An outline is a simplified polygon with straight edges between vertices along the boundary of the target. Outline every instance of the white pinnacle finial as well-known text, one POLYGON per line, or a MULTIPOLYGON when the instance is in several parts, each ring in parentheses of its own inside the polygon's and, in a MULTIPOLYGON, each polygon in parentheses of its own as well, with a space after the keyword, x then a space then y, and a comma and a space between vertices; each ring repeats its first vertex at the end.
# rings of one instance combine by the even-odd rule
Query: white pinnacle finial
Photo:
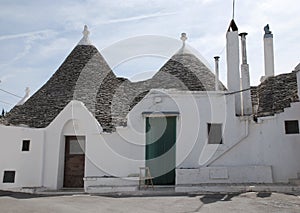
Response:
POLYGON ((181 35, 181 39, 183 42, 184 45, 185 43, 185 42, 187 39, 186 33, 182 33, 181 35))
POLYGON ((16 106, 23 105, 25 103, 29 96, 30 90, 29 86, 28 88, 27 86, 25 90, 25 95, 24 96, 16 105, 16 106))
POLYGON ((83 37, 82 38, 79 42, 78 45, 91 45, 91 43, 89 39, 89 35, 90 33, 88 29, 87 25, 84 25, 84 29, 82 33, 83 33, 83 37))
POLYGON ((185 41, 187 40, 187 36, 186 33, 181 33, 181 39, 183 43, 183 47, 185 47, 185 41))

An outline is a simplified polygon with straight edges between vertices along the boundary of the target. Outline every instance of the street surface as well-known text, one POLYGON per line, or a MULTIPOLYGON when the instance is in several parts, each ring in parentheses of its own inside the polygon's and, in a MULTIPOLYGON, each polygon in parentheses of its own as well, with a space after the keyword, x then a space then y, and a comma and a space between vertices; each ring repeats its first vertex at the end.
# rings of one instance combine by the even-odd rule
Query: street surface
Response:
POLYGON ((96 213, 115 212, 119 213, 123 212, 130 213, 134 212, 141 213, 152 213, 156 212, 177 213, 208 212, 208 213, 229 212, 243 212, 264 213, 269 212, 292 213, 300 213, 300 196, 272 193, 263 193, 251 192, 240 194, 215 194, 187 196, 162 196, 146 197, 102 196, 84 194, 59 196, 40 196, 20 193, 4 192, 0 192, 0 213, 35 213, 39 212, 46 213, 57 213, 61 212, 68 213, 80 213, 87 212, 96 213))

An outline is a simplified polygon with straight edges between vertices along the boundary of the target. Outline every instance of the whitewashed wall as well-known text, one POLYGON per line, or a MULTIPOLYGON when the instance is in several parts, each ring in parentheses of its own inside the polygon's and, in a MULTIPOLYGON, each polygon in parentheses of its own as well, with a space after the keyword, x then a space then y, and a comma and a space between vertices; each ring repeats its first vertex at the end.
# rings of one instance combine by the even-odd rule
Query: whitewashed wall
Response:
POLYGON ((249 136, 236 147, 212 164, 214 166, 230 166, 253 165, 265 165, 272 166, 273 176, 273 182, 288 182, 288 178, 297 178, 297 172, 300 172, 300 134, 285 134, 284 120, 296 120, 300 121, 300 103, 292 103, 291 108, 286 108, 284 112, 271 117, 260 118, 258 123, 251 122, 249 130, 249 136))
MULTIPOLYGON (((295 140, 286 152, 289 158, 280 159, 269 153, 269 147, 272 142, 272 152, 280 153, 283 148, 277 140, 277 144, 271 141, 278 139, 277 135, 272 139, 274 128, 284 128, 275 121, 271 126, 268 120, 257 124, 247 118, 240 118, 235 116, 234 103, 234 95, 225 95, 221 92, 188 92, 164 90, 153 90, 128 114, 128 126, 124 128, 117 128, 117 131, 111 134, 101 132, 101 128, 93 118, 80 103, 65 109, 47 129, 46 139, 47 149, 45 160, 45 177, 52 177, 52 182, 45 179, 45 185, 54 188, 62 188, 63 178, 64 146, 64 135, 86 135, 86 158, 85 177, 91 177, 114 176, 124 178, 138 173, 140 167, 145 165, 145 118, 141 113, 158 111, 167 112, 179 112, 177 123, 176 164, 177 169, 196 169, 207 166, 212 167, 236 167, 227 171, 232 171, 227 180, 205 179, 197 180, 203 182, 252 182, 258 180, 272 182, 272 173, 269 168, 274 169, 274 182, 285 181, 296 175, 298 166, 297 159, 291 157, 297 145, 297 136, 288 136, 288 141, 295 140), (207 123, 223 123, 223 145, 207 144, 207 123), (251 166, 251 174, 258 172, 251 179, 247 172, 251 166), (290 165, 287 173, 283 168, 290 165), (74 132, 74 120, 77 127, 74 132), (74 109, 78 110, 74 116, 74 109), (261 138, 262 131, 265 135, 261 138)), ((287 116, 294 116, 298 109, 294 109, 287 116)), ((103 180, 99 182, 91 180, 90 184, 101 184, 103 180)), ((284 116, 289 109, 279 115, 284 116)))
POLYGON ((124 128, 117 128, 116 132, 112 134, 103 133, 89 136, 92 140, 88 142, 86 155, 89 157, 86 172, 86 177, 113 176, 126 178, 131 175, 139 172, 139 167, 145 165, 145 117, 141 114, 144 112, 179 112, 177 121, 176 168, 198 168, 205 165, 216 156, 235 144, 248 135, 248 120, 241 120, 235 117, 234 102, 234 96, 225 96, 223 92, 187 92, 171 90, 153 90, 128 114, 128 126, 124 128), (207 145, 207 123, 222 123, 224 132, 223 145, 207 145))
MULTIPOLYGON (((86 149, 89 149, 89 143, 97 142, 91 140, 93 135, 98 134, 102 131, 102 129, 91 113, 85 107, 82 102, 76 101, 71 101, 65 108, 45 130, 45 145, 44 168, 44 186, 48 188, 54 189, 58 189, 63 187, 64 166, 65 144, 65 136, 72 136, 76 135, 81 136, 86 136, 86 149)), ((87 173, 85 170, 85 174, 87 173)))
MULTIPOLYGON (((89 142, 92 151, 88 155, 93 162, 87 166, 87 176, 96 176, 111 175, 119 177, 125 177, 138 172, 138 167, 144 166, 145 140, 145 119, 141 113, 146 111, 179 112, 177 124, 176 163, 177 169, 197 169, 201 167, 219 168, 230 167, 228 171, 232 171, 231 178, 222 182, 251 182, 259 180, 266 182, 287 182, 289 178, 295 177, 299 171, 299 152, 300 148, 299 135, 284 135, 284 119, 299 119, 300 112, 298 103, 294 103, 291 108, 287 108, 284 112, 274 117, 262 118, 260 123, 255 123, 251 117, 236 118, 234 108, 234 96, 216 92, 188 92, 164 90, 152 90, 130 113, 128 117, 128 127, 118 129, 114 134, 102 134, 93 136, 93 141, 102 141, 96 145, 89 142), (223 144, 219 145, 207 144, 207 123, 223 123, 223 144), (247 175, 251 166, 251 174, 257 172, 257 178, 247 175), (97 150, 102 150, 100 155, 97 150), (158 96, 160 101, 156 102, 158 96)), ((203 182, 216 182, 216 180, 203 180, 203 182)))
MULTIPOLYGON (((299 135, 285 135, 284 128, 284 120, 300 120, 300 103, 294 103, 282 113, 272 117, 261 118, 257 124, 250 119, 236 117, 234 107, 234 95, 225 95, 221 92, 187 92, 171 90, 153 90, 128 114, 128 127, 118 128, 113 134, 103 133, 100 125, 82 103, 77 101, 70 102, 66 107, 46 129, 34 129, 19 127, 12 127, 0 126, 1 142, 3 149, 0 150, 0 171, 3 179, 3 170, 16 170, 16 181, 12 184, 0 182, 0 188, 33 187, 46 187, 50 189, 60 189, 63 185, 65 136, 74 135, 86 136, 86 150, 85 177, 97 180, 97 177, 108 176, 115 176, 125 178, 138 173, 140 167, 145 165, 145 118, 141 113, 158 111, 167 112, 179 112, 177 120, 176 163, 177 171, 177 181, 182 182, 189 180, 193 182, 216 182, 208 179, 199 180, 206 176, 209 178, 211 171, 204 168, 213 168, 212 174, 224 176, 225 172, 224 168, 228 168, 226 172, 233 172, 227 176, 232 177, 231 181, 226 178, 217 182, 229 182, 243 180, 249 172, 246 168, 251 168, 253 178, 245 181, 258 180, 270 181, 270 177, 275 182, 287 182, 289 178, 295 178, 300 169, 300 142, 299 135), (223 123, 223 145, 207 145, 207 123, 223 123), (22 152, 21 147, 23 139, 31 139, 30 152, 22 152), (204 171, 208 175, 201 176, 199 171, 204 171), (253 175, 257 171, 258 176, 253 175)), ((93 182, 85 181, 89 184, 97 184, 97 181, 93 182)))
POLYGON ((0 132, 1 138, 0 142, 1 146, 0 153, 0 188, 3 189, 13 188, 28 187, 38 187, 42 185, 42 177, 43 179, 42 171, 43 147, 44 135, 44 131, 21 127, 16 127, 4 126, 0 125, 0 132), (4 171, 15 171, 15 183, 3 183, 3 179, 4 171), (30 140, 30 151, 22 151, 22 140, 30 140))

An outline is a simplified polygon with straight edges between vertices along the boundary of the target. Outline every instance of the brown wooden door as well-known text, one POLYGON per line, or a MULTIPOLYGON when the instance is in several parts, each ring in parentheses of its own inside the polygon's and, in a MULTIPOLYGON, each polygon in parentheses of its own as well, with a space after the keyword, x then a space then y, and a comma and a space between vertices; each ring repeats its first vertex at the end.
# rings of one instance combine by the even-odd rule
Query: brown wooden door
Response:
POLYGON ((84 178, 85 152, 85 137, 80 136, 67 136, 66 138, 65 151, 65 155, 64 176, 64 187, 68 187, 77 188, 83 187, 84 185, 83 176, 84 178))

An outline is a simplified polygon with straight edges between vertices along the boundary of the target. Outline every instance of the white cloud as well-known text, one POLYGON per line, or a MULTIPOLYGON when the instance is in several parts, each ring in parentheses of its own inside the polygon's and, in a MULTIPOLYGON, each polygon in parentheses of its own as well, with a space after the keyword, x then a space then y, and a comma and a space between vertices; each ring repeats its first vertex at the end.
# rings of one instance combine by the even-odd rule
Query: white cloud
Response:
POLYGON ((32 39, 39 37, 37 38, 46 38, 50 36, 48 35, 52 35, 56 33, 55 32, 51 30, 47 29, 48 30, 43 30, 31 32, 21 33, 16 34, 4 35, 0 36, 0 41, 3 40, 15 39, 22 38, 30 37, 32 39))
POLYGON ((103 21, 100 22, 93 25, 93 27, 98 26, 96 25, 109 24, 118 23, 134 21, 141 21, 139 20, 154 18, 168 16, 177 14, 175 13, 155 13, 153 14, 143 15, 130 17, 118 19, 114 19, 103 21))
POLYGON ((31 52, 31 50, 33 46, 36 42, 41 42, 41 40, 44 40, 49 39, 57 34, 57 33, 52 30, 46 29, 48 30, 43 30, 31 32, 22 33, 10 35, 6 35, 0 36, 0 41, 11 40, 20 39, 25 42, 24 43, 23 50, 15 53, 15 57, 5 63, 2 63, 1 66, 2 68, 7 66, 21 59, 31 52))

